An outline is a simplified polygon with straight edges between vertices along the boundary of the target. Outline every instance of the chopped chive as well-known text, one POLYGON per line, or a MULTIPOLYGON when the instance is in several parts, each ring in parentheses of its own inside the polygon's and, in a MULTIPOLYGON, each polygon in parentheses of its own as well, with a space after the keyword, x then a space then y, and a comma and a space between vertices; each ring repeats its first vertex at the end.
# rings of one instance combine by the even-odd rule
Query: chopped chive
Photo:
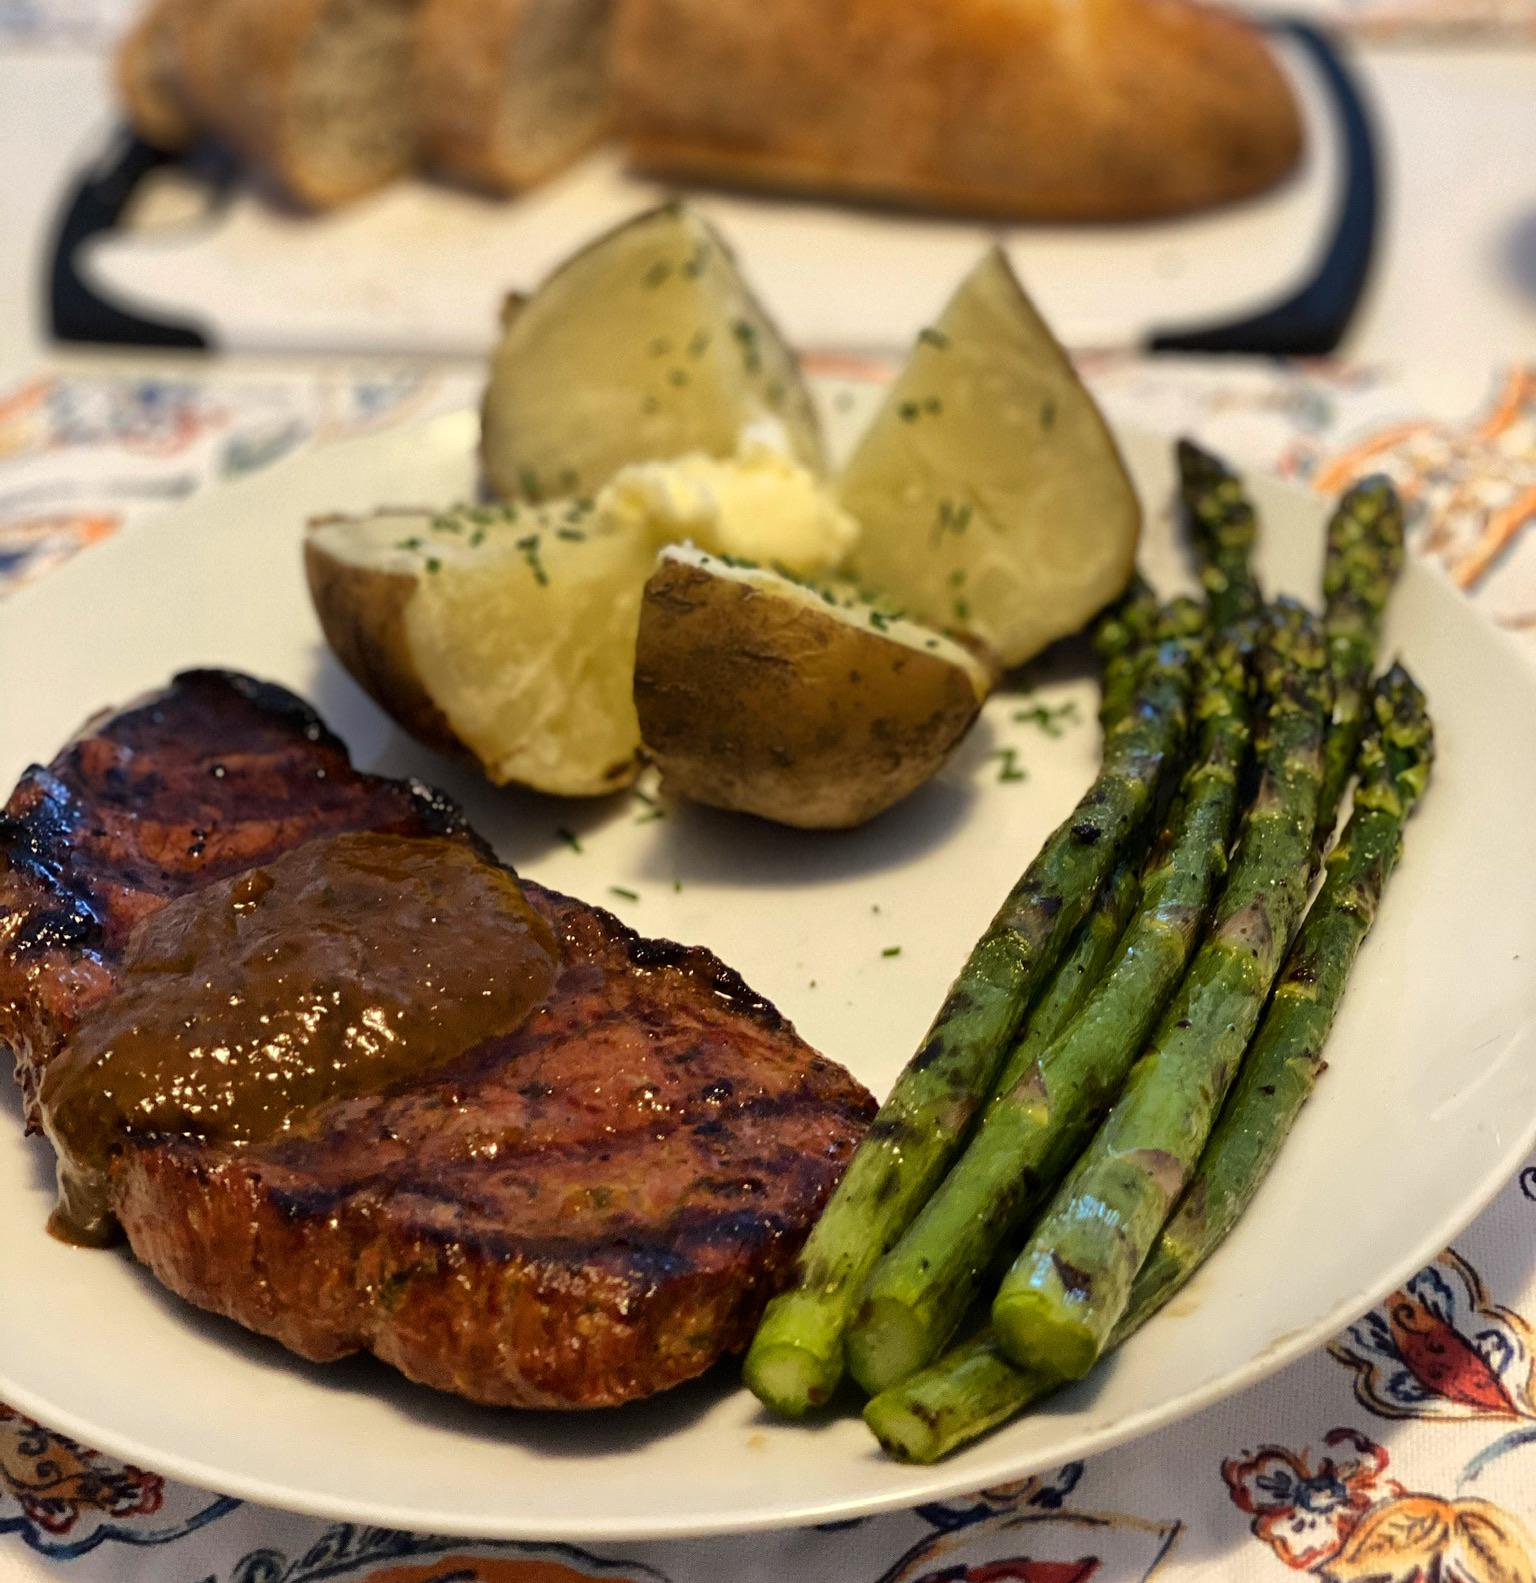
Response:
POLYGON ((574 853, 581 854, 584 850, 582 844, 574 832, 564 826, 559 826, 555 831, 558 836, 574 853))
POLYGON ((672 271, 672 266, 670 262, 663 260, 658 260, 649 267, 642 279, 642 284, 648 289, 654 289, 663 284, 669 277, 672 271))
POLYGON ((675 893, 679 893, 684 889, 680 879, 674 879, 673 884, 673 889, 675 893))
POLYGON ((1042 429, 1047 432, 1054 426, 1057 410, 1055 400, 1047 398, 1042 405, 1040 413, 1040 421, 1042 429))
POLYGON ((898 945, 884 948, 881 953, 883 958, 893 958, 901 955, 902 947, 898 945))
POLYGON ((434 556, 428 556, 425 561, 425 570, 430 574, 437 574, 441 569, 442 564, 441 560, 434 556))
POLYGON ((417 551, 421 549, 423 541, 417 536, 411 536, 397 542, 394 548, 404 551, 417 551))
POLYGON ((1016 757, 1016 749, 1006 748, 995 752, 990 756, 1000 761, 1000 769, 998 779, 1000 783, 1021 782, 1028 779, 1028 772, 1017 764, 1016 757))
POLYGON ((562 527, 555 530, 555 537, 567 542, 584 542, 586 537, 585 533, 578 529, 562 527))
POLYGON ((546 587, 550 579, 539 555, 540 536, 535 533, 526 536, 515 541, 515 547, 521 552, 526 563, 538 584, 546 587))
POLYGON ((917 401, 906 400, 900 403, 897 410, 901 420, 909 423, 914 421, 918 418, 920 410, 917 401))
POLYGON ((936 396, 930 396, 923 404, 923 410, 932 415, 937 415, 942 409, 942 404, 940 398, 936 396))
POLYGON ((608 889, 610 894, 631 901, 637 901, 641 898, 637 892, 624 886, 610 885, 608 889))
POLYGON ((483 528, 476 528, 471 534, 468 541, 469 546, 472 548, 478 547, 484 540, 486 536, 486 530, 483 528))
POLYGON ((1058 738, 1063 734, 1066 726, 1078 723, 1080 717, 1076 701, 1069 700, 1058 706, 1036 705, 1015 711, 1011 719, 1016 723, 1037 725, 1047 736, 1058 738))
POLYGON ((934 327, 927 327, 919 331, 918 340, 940 349, 948 348, 949 343, 948 335, 934 327))

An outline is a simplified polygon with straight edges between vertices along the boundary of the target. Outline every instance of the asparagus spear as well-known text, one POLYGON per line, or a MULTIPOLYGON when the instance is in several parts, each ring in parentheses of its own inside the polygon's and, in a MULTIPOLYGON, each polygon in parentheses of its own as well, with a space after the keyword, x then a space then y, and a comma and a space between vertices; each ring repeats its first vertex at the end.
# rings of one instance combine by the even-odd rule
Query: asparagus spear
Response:
POLYGON ((874 1395, 936 1358, 970 1305, 993 1256, 1020 1228, 1028 1210, 1055 1186, 1118 1091, 1167 998, 1177 986, 1202 930, 1213 893, 1223 875, 1238 799, 1238 779, 1248 740, 1245 668, 1237 645, 1230 637, 1209 654, 1197 698, 1201 742, 1171 824, 1149 860, 1139 909, 1116 947, 1113 966, 1066 1028, 1028 1064, 1015 1061, 964 1153, 899 1242, 875 1267, 847 1341, 848 1365, 861 1386, 874 1395))
MULTIPOLYGON (((1434 739, 1421 692, 1405 671, 1396 666, 1378 683, 1372 698, 1373 725, 1357 760, 1361 779, 1342 839, 1328 861, 1326 879, 1300 931, 1262 1025, 1181 1204, 1132 1287, 1130 1301, 1109 1342, 1115 1347, 1159 1311, 1222 1241, 1246 1208, 1322 1069, 1321 1052, 1357 954, 1401 851, 1404 826, 1428 783, 1434 739)), ((1015 1366, 1002 1351, 992 1328, 987 1326, 935 1363, 867 1404, 864 1417, 888 1452, 905 1460, 929 1463, 1023 1410, 1058 1384, 1054 1376, 1015 1366)))
POLYGON ((998 1094, 1010 1087, 1070 1020, 1097 983, 1112 956, 1123 929, 1138 900, 1140 885, 1136 864, 1129 858, 1123 860, 1105 883, 1064 959, 1029 1011, 1023 1032, 1002 1066, 990 1103, 995 1105, 998 1094))
POLYGON ((1212 928, 1118 1102, 1055 1197, 1004 1282, 991 1311, 1001 1345, 1019 1363, 1070 1378, 1081 1377, 1098 1357, 1126 1306, 1132 1281, 1192 1170, 1259 1016, 1301 914, 1310 875, 1325 730, 1331 704, 1325 649, 1316 622, 1301 606, 1282 601, 1273 608, 1261 639, 1260 676, 1267 709, 1259 745, 1260 783, 1212 928))
POLYGON ((1035 1369, 1016 1366, 1001 1349, 994 1327, 988 1324, 926 1368, 872 1398, 863 1409, 864 1420, 888 1454, 904 1462, 931 1463, 1010 1418, 1061 1385, 1059 1377, 1035 1369))
POLYGON ((968 958, 913 1060, 899 1077, 797 1260, 794 1284, 769 1305, 749 1351, 744 1372, 749 1386, 770 1409, 795 1417, 826 1400, 842 1375, 844 1333, 871 1267, 909 1223, 962 1146, 976 1111, 987 1098, 1031 998, 1052 971, 1127 842, 1139 827, 1184 738, 1194 653, 1191 642, 1170 638, 1149 647, 1142 661, 1134 706, 1107 733, 1100 772, 1091 788, 1029 866, 968 958))
POLYGON ((1250 1203, 1323 1069, 1322 1052, 1358 950, 1374 920, 1384 888, 1402 851, 1404 826, 1427 785, 1433 754, 1433 731, 1419 687, 1399 664, 1379 680, 1370 699, 1374 725, 1360 752, 1354 807, 1338 845, 1328 859, 1324 881, 1291 951, 1260 1030, 1183 1199, 1135 1281, 1116 1339, 1127 1337, 1168 1300, 1222 1242, 1250 1203))
POLYGON ((1324 625, 1334 686, 1334 715, 1325 747, 1323 787, 1319 805, 1318 840, 1323 847, 1333 833, 1338 807, 1366 725, 1366 705, 1384 608, 1404 560, 1404 522, 1402 504, 1389 479, 1378 475, 1360 481, 1342 496, 1327 528, 1323 584, 1325 600, 1324 625))
POLYGON ((1230 631, 1257 620, 1262 610, 1261 595, 1251 567, 1251 555, 1257 532, 1255 512, 1241 480, 1220 459, 1184 438, 1177 445, 1181 503, 1186 524, 1200 554, 1202 583, 1209 601, 1212 623, 1219 630, 1230 631))
POLYGON ((1122 597, 1102 613, 1094 627, 1093 644, 1102 666, 1102 693, 1099 719, 1106 732, 1127 713, 1134 700, 1138 660, 1144 645, 1152 640, 1162 613, 1155 592, 1140 574, 1136 572, 1122 597))

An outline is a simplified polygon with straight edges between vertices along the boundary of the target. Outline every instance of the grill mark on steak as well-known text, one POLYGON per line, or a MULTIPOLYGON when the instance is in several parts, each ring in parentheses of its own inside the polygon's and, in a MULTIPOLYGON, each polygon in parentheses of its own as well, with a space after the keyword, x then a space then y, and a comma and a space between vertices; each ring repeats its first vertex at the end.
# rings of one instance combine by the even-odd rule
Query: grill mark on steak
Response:
MULTIPOLYGON (((874 1102, 847 1073, 803 1044, 779 1012, 708 951, 639 937, 606 912, 525 882, 526 893, 560 938, 565 960, 553 994, 528 1023, 388 1092, 317 1106, 287 1137, 241 1149, 170 1137, 132 1144, 113 1167, 112 1198, 134 1252, 170 1288, 318 1360, 368 1349, 414 1378, 486 1403, 592 1407, 644 1395, 694 1376, 745 1343, 867 1124, 874 1102)), ((0 1040, 11 1046, 33 1124, 41 1072, 81 1014, 113 991, 115 962, 134 925, 173 897, 270 859, 316 836, 361 829, 459 838, 490 854, 449 800, 416 784, 362 775, 309 707, 281 689, 226 672, 179 675, 164 692, 93 724, 48 767, 29 770, 0 817, 0 1040)))

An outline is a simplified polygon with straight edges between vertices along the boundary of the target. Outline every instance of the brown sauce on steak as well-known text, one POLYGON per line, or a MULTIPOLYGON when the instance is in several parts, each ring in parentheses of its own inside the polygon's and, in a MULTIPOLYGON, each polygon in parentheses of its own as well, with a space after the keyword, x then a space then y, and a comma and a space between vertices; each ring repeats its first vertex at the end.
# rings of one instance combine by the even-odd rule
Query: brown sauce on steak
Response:
POLYGON ((188 1138, 207 1143, 245 1145, 287 1134, 307 1112, 328 1101, 379 1094, 516 1028, 550 995, 559 966, 559 948, 547 923, 530 907, 514 875, 455 839, 354 832, 311 841, 277 859, 176 898, 138 924, 127 943, 116 993, 85 1014, 46 1073, 41 1096, 45 1125, 59 1155, 59 1202, 49 1228, 66 1240, 99 1246, 116 1231, 105 1193, 108 1163, 127 1138, 188 1138))

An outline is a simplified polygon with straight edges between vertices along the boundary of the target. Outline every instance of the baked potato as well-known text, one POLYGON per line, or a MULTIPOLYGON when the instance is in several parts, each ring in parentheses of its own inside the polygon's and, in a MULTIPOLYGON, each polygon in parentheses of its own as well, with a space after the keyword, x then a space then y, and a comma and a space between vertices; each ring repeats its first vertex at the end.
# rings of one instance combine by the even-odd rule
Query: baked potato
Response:
POLYGON ((458 510, 442 514, 385 512, 366 517, 330 517, 310 524, 304 555, 310 591, 327 640, 347 670, 400 725, 430 746, 469 754, 496 784, 519 783, 544 792, 576 796, 599 795, 630 783, 638 773, 640 740, 632 689, 635 635, 642 592, 656 549, 645 537, 606 529, 582 502, 546 506, 458 510))
POLYGON ((645 587, 637 637, 634 695, 644 747, 660 769, 664 791, 803 828, 856 826, 889 808, 934 774, 974 721, 992 682, 990 668, 960 644, 846 593, 814 587, 767 568, 681 546, 665 549, 645 587))
POLYGON ((1132 572, 1141 522, 1138 498, 1103 417, 999 250, 993 248, 960 286, 935 327, 925 331, 836 484, 838 498, 862 529, 848 569, 924 621, 973 631, 1011 668, 1077 628, 1122 591, 1132 572))
POLYGON ((502 497, 536 500, 557 496, 592 495, 623 465, 697 452, 716 457, 732 455, 746 430, 772 435, 779 448, 818 475, 825 471, 820 425, 793 355, 752 295, 722 237, 682 205, 667 205, 616 228, 563 263, 529 299, 509 303, 483 403, 482 460, 490 484, 502 497))

